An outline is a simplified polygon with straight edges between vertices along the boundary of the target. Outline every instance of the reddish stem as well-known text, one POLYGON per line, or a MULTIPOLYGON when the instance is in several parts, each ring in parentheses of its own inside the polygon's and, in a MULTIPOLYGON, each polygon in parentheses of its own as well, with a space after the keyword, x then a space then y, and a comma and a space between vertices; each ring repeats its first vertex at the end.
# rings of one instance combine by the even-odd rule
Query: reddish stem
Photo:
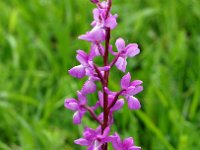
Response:
POLYGON ((108 0, 108 8, 106 14, 106 19, 109 15, 109 13, 111 9, 112 4, 112 0, 108 0))
MULTIPOLYGON (((103 120, 104 120, 102 128, 102 134, 104 130, 108 125, 108 117, 109 113, 108 104, 108 95, 104 89, 104 87, 108 87, 108 83, 109 71, 105 71, 104 77, 103 94, 104 101, 103 112, 104 113, 103 118, 104 116, 103 120)), ((105 28, 106 34, 105 47, 104 60, 104 66, 108 66, 109 62, 108 61, 109 51, 110 35, 110 30, 111 32, 110 28, 105 28)), ((106 14, 106 19, 109 15, 112 3, 112 0, 108 0, 108 6, 106 14)), ((103 143, 102 150, 107 150, 108 148, 108 146, 106 142, 104 145, 103 143)))
MULTIPOLYGON (((108 85, 108 81, 109 71, 105 71, 104 77, 103 92, 104 103, 103 110, 104 114, 103 117, 104 115, 104 120, 102 128, 102 134, 104 130, 107 127, 108 123, 108 117, 109 113, 108 104, 108 95, 104 89, 104 87, 107 87, 108 85)), ((104 62, 104 66, 107 66, 108 64, 108 52, 110 37, 110 29, 108 28, 106 28, 106 40, 105 45, 106 43, 105 47, 104 62)), ((106 144, 102 147, 104 147, 103 150, 107 150, 106 146, 107 147, 106 145, 105 147, 106 144)))

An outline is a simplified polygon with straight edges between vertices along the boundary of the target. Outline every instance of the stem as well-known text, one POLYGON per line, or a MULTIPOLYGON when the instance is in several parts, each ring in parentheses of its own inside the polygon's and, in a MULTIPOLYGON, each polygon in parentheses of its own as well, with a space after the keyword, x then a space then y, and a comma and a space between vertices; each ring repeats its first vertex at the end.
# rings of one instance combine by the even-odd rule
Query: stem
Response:
MULTIPOLYGON (((108 87, 108 83, 109 71, 105 71, 104 78, 103 90, 104 104, 103 108, 104 110, 104 123, 102 127, 102 134, 104 130, 107 127, 108 123, 108 117, 109 113, 108 104, 108 95, 104 89, 104 87, 108 87)), ((110 36, 110 28, 106 28, 106 36, 105 47, 104 62, 104 66, 107 66, 109 64, 108 61, 109 48, 110 36)))
POLYGON ((106 18, 107 18, 111 9, 112 4, 112 0, 107 0, 108 2, 108 8, 106 14, 106 18))
MULTIPOLYGON (((108 95, 104 89, 104 87, 108 87, 108 83, 109 71, 105 71, 104 78, 103 92, 104 102, 104 107, 103 105, 104 113, 104 123, 102 129, 102 133, 103 131, 107 126, 108 122, 108 116, 109 112, 108 105, 108 95)), ((108 64, 108 56, 110 37, 110 28, 106 28, 106 36, 105 47, 104 62, 104 66, 107 66, 108 64)))
POLYGON ((103 124, 98 118, 94 112, 91 108, 92 107, 90 107, 86 105, 82 106, 90 113, 93 119, 97 121, 100 125, 104 125, 103 124))
MULTIPOLYGON (((104 130, 108 125, 108 117, 109 113, 108 104, 108 95, 104 89, 104 87, 108 87, 108 83, 109 71, 105 71, 104 77, 103 94, 104 101, 103 112, 104 115, 102 116, 104 117, 103 120, 104 120, 102 128, 102 135, 104 130)), ((108 62, 109 49, 110 37, 110 30, 111 32, 110 28, 105 28, 106 34, 105 49, 104 58, 103 56, 104 62, 104 66, 108 66, 109 63, 108 62)), ((111 7, 112 3, 112 0, 108 0, 108 6, 106 14, 106 18, 107 18, 110 12, 111 7)), ((102 150, 107 150, 108 148, 108 147, 107 143, 106 143, 102 145, 102 150)))

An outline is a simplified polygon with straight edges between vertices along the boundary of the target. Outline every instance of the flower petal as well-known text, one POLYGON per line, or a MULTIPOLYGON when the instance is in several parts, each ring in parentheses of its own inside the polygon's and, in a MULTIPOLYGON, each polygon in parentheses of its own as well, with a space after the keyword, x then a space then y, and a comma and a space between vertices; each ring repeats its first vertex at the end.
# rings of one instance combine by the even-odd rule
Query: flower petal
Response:
POLYGON ((129 150, 141 150, 141 147, 135 146, 133 146, 128 149, 129 150))
POLYGON ((82 94, 90 94, 95 92, 96 90, 96 85, 93 81, 89 80, 88 81, 87 80, 83 86, 82 90, 81 91, 82 94))
POLYGON ((79 111, 76 111, 73 116, 73 123, 76 124, 81 124, 81 121, 84 113, 79 111))
POLYGON ((105 128, 103 132, 102 138, 104 138, 108 136, 110 132, 110 127, 109 126, 105 128))
MULTIPOLYGON (((90 51, 89 58, 91 60, 93 60, 96 56, 100 56, 101 54, 100 55, 100 50, 96 44, 92 44, 90 51)), ((100 46, 101 48, 101 45, 100 46)), ((101 51, 101 53, 102 53, 102 52, 101 51)))
POLYGON ((104 143, 97 141, 99 140, 95 140, 94 142, 93 149, 90 150, 100 150, 100 149, 103 144, 104 143))
POLYGON ((140 80, 133 80, 135 81, 131 82, 131 86, 137 86, 142 84, 144 82, 140 80))
POLYGON ((77 65, 79 66, 76 66, 70 69, 68 72, 71 76, 78 78, 83 78, 85 75, 86 74, 85 69, 82 65, 77 65))
MULTIPOLYGON (((99 11, 96 7, 94 10, 93 8, 93 17, 95 21, 99 21, 99 11)), ((98 0, 94 0, 96 1, 97 1, 98 0)), ((96 3, 97 3, 98 2, 96 2, 96 3)))
POLYGON ((108 6, 108 2, 107 1, 103 1, 102 3, 101 1, 101 5, 105 10, 108 6))
POLYGON ((95 139, 97 134, 95 130, 91 128, 87 127, 84 129, 83 135, 84 137, 90 141, 91 141, 95 139))
POLYGON ((85 40, 91 42, 101 42, 105 40, 105 30, 103 29, 99 26, 95 26, 92 30, 83 35, 79 36, 79 39, 85 40))
POLYGON ((121 99, 117 100, 117 101, 113 107, 112 106, 111 111, 116 111, 121 109, 124 104, 124 100, 122 99, 121 99))
POLYGON ((84 66, 87 66, 88 64, 88 54, 86 53, 82 50, 77 50, 77 54, 76 57, 79 62, 84 66))
POLYGON ((127 74, 122 77, 121 82, 121 88, 123 89, 127 89, 129 87, 131 79, 131 76, 129 72, 127 74))
POLYGON ((135 95, 139 93, 143 90, 143 86, 139 86, 133 87, 135 86, 130 86, 129 88, 128 86, 127 93, 127 94, 133 96, 131 95, 135 95))
POLYGON ((118 38, 116 41, 115 46, 116 44, 117 49, 119 52, 125 49, 125 42, 122 38, 118 38))
POLYGON ((103 111, 98 117, 99 120, 102 121, 103 121, 103 111))
POLYGON ((135 110, 140 109, 141 105, 138 99, 132 96, 129 96, 127 99, 129 109, 131 109, 135 110))
POLYGON ((130 147, 134 145, 134 142, 132 137, 130 137, 125 139, 124 139, 123 143, 123 147, 129 150, 130 147))
POLYGON ((75 139, 74 143, 79 145, 86 146, 87 146, 91 143, 89 141, 83 138, 81 138, 76 140, 75 139))
POLYGON ((122 57, 119 57, 116 63, 115 64, 117 68, 123 72, 125 72, 127 63, 126 59, 122 57))
POLYGON ((116 133, 112 136, 111 137, 113 138, 112 143, 114 150, 122 150, 122 142, 118 134, 116 133))
POLYGON ((140 49, 139 49, 137 44, 129 44, 126 48, 125 52, 126 51, 125 55, 126 53, 126 56, 130 57, 134 57, 136 55, 140 53, 140 49))
POLYGON ((117 20, 116 22, 117 15, 113 15, 115 16, 110 16, 106 19, 105 26, 110 28, 113 29, 117 26, 117 20))
POLYGON ((80 105, 85 105, 87 103, 87 99, 85 95, 84 95, 80 92, 79 91, 77 92, 78 98, 80 105))
POLYGON ((98 96, 101 107, 103 107, 103 94, 100 90, 98 93, 98 96))
POLYGON ((112 95, 108 95, 108 105, 112 105, 111 104, 113 101, 115 96, 111 94, 112 95))
POLYGON ((78 110, 79 104, 78 106, 77 100, 72 98, 67 98, 69 99, 66 99, 64 104, 66 108, 67 108, 71 110, 75 110, 74 111, 78 110))

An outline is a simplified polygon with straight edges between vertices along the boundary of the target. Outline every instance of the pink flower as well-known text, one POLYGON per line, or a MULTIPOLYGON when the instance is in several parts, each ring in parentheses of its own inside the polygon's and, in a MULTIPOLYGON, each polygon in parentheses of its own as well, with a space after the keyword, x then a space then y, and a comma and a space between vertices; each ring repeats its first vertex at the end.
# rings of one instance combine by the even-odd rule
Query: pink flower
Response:
POLYGON ((114 150, 141 150, 141 147, 136 146, 135 147, 134 142, 132 137, 127 138, 122 141, 117 133, 115 133, 113 137, 114 140, 112 140, 112 143, 114 150))
POLYGON ((132 109, 139 109, 141 106, 139 100, 135 97, 133 96, 135 95, 142 91, 143 90, 143 86, 141 86, 142 82, 143 81, 137 80, 136 80, 132 82, 131 81, 131 77, 130 73, 128 73, 122 77, 121 82, 121 87, 124 91, 121 95, 125 96, 127 100, 129 108, 132 109))
POLYGON ((86 112, 86 109, 84 107, 85 104, 86 106, 87 102, 86 96, 85 96, 80 92, 78 90, 77 94, 78 96, 78 100, 77 100, 73 98, 67 98, 65 101, 65 107, 71 110, 75 111, 75 112, 73 116, 73 120, 74 124, 80 124, 83 116, 86 112))
POLYGON ((100 26, 105 28, 106 27, 111 28, 109 29, 113 29, 117 26, 117 22, 116 20, 118 16, 116 15, 117 14, 113 15, 109 13, 108 17, 107 15, 106 17, 106 9, 103 9, 97 8, 93 10, 93 14, 94 20, 91 25, 94 26, 100 26))
POLYGON ((80 50, 77 51, 77 55, 76 57, 77 59, 80 63, 81 64, 72 68, 68 71, 71 76, 78 78, 83 78, 86 74, 87 70, 91 68, 90 62, 89 61, 89 57, 84 51, 80 50))
MULTIPOLYGON (((137 80, 135 80, 131 82, 131 77, 130 73, 128 73, 122 77, 121 82, 121 91, 120 95, 124 96, 126 98, 128 105, 129 109, 135 109, 133 110, 140 109, 141 105, 138 99, 135 97, 133 96, 139 93, 143 90, 143 86, 141 86, 142 82, 143 81, 137 80)), ((105 88, 106 92, 110 95, 116 96, 117 92, 111 92, 106 86, 105 88)))
POLYGON ((133 57, 139 54, 140 53, 140 49, 139 49, 137 44, 129 44, 126 46, 125 47, 125 42, 122 38, 118 38, 116 41, 115 45, 116 45, 118 52, 113 52, 111 49, 111 52, 112 54, 117 56, 118 54, 118 58, 115 64, 118 69, 124 72, 125 72, 127 64, 127 60, 125 60, 129 57, 133 57))
POLYGON ((102 131, 101 127, 99 127, 95 130, 94 130, 90 128, 86 127, 83 133, 83 138, 78 139, 74 141, 75 143, 76 144, 84 146, 87 146, 88 147, 87 150, 100 150, 101 146, 105 143, 112 141, 112 138, 109 136, 110 128, 108 127, 104 129, 103 134, 101 134, 101 129, 102 131))

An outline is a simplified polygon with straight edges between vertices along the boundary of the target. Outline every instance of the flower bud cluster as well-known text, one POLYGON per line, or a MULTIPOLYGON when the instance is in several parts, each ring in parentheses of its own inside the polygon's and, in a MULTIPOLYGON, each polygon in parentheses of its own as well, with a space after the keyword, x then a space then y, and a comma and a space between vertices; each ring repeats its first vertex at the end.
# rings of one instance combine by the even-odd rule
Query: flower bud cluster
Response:
POLYGON ((112 143, 113 148, 116 150, 140 150, 141 148, 134 145, 133 138, 130 137, 123 140, 122 141, 118 133, 110 134, 111 127, 114 123, 114 119, 113 117, 115 112, 121 109, 126 101, 128 105, 129 109, 134 110, 140 109, 141 106, 139 100, 134 96, 143 90, 142 81, 140 80, 131 80, 131 75, 128 71, 121 79, 120 84, 121 89, 117 92, 111 91, 108 87, 109 74, 112 67, 116 66, 121 72, 126 72, 127 59, 135 56, 139 54, 140 50, 137 44, 133 43, 126 45, 124 40, 122 38, 118 38, 115 43, 116 50, 114 52, 113 47, 110 43, 110 38, 111 30, 115 29, 117 25, 117 19, 118 15, 112 15, 111 12, 112 0, 109 0, 101 2, 100 0, 89 0, 93 3, 98 7, 93 10, 93 15, 94 21, 91 23, 92 29, 79 37, 79 39, 87 41, 91 43, 89 54, 82 50, 77 50, 76 58, 80 64, 72 68, 68 71, 71 76, 78 78, 82 78, 86 76, 88 79, 84 84, 81 90, 77 91, 77 99, 73 98, 67 98, 64 105, 68 109, 74 111, 73 120, 73 124, 81 124, 83 116, 88 112, 91 116, 99 125, 96 129, 92 129, 86 126, 83 133, 83 138, 75 140, 75 143, 84 146, 86 146, 88 150, 107 150, 107 144, 112 143), (90 107, 88 104, 87 95, 98 91, 98 99, 95 105, 90 107), (104 62, 102 66, 98 66, 94 61, 94 57, 101 57, 104 62), (98 90, 96 83, 99 82, 102 84, 102 89, 98 90), (113 60, 109 63, 108 56, 109 54, 114 56, 113 60), (95 112, 99 107, 103 112, 97 115, 95 112))

